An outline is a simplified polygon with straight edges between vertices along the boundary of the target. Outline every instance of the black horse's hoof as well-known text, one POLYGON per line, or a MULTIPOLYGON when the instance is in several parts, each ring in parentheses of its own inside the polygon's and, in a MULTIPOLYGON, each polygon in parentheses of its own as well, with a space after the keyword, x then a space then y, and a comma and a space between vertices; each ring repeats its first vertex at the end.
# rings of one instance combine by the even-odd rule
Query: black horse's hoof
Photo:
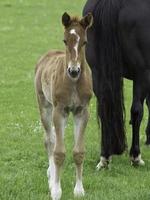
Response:
POLYGON ((131 157, 131 165, 135 167, 142 166, 146 165, 145 164, 145 163, 142 159, 140 154, 139 156, 135 158, 133 157, 131 157))
POLYGON ((102 169, 110 169, 110 163, 112 160, 111 156, 107 159, 103 157, 100 158, 100 162, 97 164, 96 169, 98 171, 102 169))

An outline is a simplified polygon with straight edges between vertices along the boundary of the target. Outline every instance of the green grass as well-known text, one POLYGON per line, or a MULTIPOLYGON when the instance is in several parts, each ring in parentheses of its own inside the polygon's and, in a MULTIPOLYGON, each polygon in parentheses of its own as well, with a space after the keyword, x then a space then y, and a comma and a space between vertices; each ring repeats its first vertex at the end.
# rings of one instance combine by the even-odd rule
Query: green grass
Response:
MULTIPOLYGON (((61 15, 65 10, 72 14, 76 14, 80 15, 84 4, 86 0, 77 0, 73 1, 67 0, 44 0, 40 1, 34 0, 1 0, 0 3, 0 93, 0 200, 45 200, 49 199, 49 193, 46 174, 48 163, 46 154, 43 143, 43 130, 40 124, 33 83, 34 75, 34 67, 38 58, 49 49, 63 49, 63 29, 61 25, 61 15)), ((145 128, 147 120, 147 113, 145 113, 141 128, 141 149, 146 165, 140 168, 134 168, 130 166, 128 155, 113 158, 113 162, 111 166, 111 170, 103 170, 98 173, 95 169, 99 156, 99 135, 96 121, 95 98, 93 98, 90 105, 90 110, 91 116, 86 133, 86 154, 84 168, 84 183, 86 195, 84 199, 89 200, 150 200, 150 191, 149 187, 150 179, 150 149, 144 146, 145 136, 145 128)), ((73 191, 75 176, 72 155, 73 138, 72 129, 72 121, 70 120, 68 126, 65 139, 67 150, 67 156, 65 162, 62 176, 63 200, 73 200, 73 191)), ((129 109, 131 104, 132 92, 132 86, 130 81, 125 81, 125 102, 127 110, 127 115, 126 124, 129 147, 131 142, 131 128, 128 123, 129 121, 129 109)))

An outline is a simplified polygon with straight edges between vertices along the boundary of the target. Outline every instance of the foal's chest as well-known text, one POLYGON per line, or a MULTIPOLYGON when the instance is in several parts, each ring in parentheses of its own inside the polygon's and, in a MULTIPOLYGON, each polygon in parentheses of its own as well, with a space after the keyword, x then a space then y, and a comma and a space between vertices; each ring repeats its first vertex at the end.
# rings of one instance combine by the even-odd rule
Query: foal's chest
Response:
POLYGON ((67 97, 69 97, 68 100, 68 105, 67 105, 70 110, 70 111, 75 109, 76 107, 81 106, 82 106, 83 103, 79 95, 79 92, 76 87, 73 87, 70 92, 69 96, 67 97))
POLYGON ((85 79, 83 75, 78 81, 74 82, 67 77, 61 79, 55 78, 55 84, 53 84, 52 90, 51 95, 52 93, 52 99, 54 103, 55 107, 57 105, 61 105, 62 107, 66 109, 66 111, 76 112, 76 110, 80 110, 81 107, 81 109, 87 105, 92 95, 92 88, 91 79, 87 76, 85 79))
POLYGON ((79 90, 75 87, 70 87, 68 91, 68 93, 65 97, 64 95, 64 100, 66 101, 63 101, 64 109, 65 112, 70 113, 68 112, 73 112, 74 114, 80 112, 82 109, 87 103, 86 99, 82 97, 81 98, 80 90, 79 90))

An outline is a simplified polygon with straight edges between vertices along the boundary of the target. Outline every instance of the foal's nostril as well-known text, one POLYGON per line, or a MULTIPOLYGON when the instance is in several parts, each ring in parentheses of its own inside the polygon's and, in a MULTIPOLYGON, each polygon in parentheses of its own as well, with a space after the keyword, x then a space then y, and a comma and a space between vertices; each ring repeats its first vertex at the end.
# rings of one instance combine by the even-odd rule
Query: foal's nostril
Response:
POLYGON ((69 75, 74 78, 78 76, 80 72, 80 68, 76 69, 78 70, 72 70, 70 67, 68 70, 69 75))
POLYGON ((70 72, 70 75, 74 78, 78 75, 78 71, 76 70, 74 70, 70 72))

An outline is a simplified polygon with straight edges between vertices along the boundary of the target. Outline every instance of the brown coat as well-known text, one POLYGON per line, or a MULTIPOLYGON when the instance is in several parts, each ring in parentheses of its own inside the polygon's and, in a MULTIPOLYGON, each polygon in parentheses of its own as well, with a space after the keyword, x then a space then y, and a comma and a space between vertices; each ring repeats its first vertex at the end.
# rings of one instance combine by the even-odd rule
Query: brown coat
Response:
POLYGON ((68 107, 71 109, 72 107, 85 106, 85 105, 90 99, 92 95, 92 85, 91 72, 89 68, 85 62, 86 67, 82 67, 80 68, 84 69, 81 73, 80 78, 75 82, 70 79, 69 78, 66 74, 65 55, 65 53, 61 51, 49 51, 45 56, 40 59, 36 67, 36 83, 38 92, 43 93, 47 100, 49 102, 55 106, 59 103, 60 105, 61 103, 64 107, 68 107))

